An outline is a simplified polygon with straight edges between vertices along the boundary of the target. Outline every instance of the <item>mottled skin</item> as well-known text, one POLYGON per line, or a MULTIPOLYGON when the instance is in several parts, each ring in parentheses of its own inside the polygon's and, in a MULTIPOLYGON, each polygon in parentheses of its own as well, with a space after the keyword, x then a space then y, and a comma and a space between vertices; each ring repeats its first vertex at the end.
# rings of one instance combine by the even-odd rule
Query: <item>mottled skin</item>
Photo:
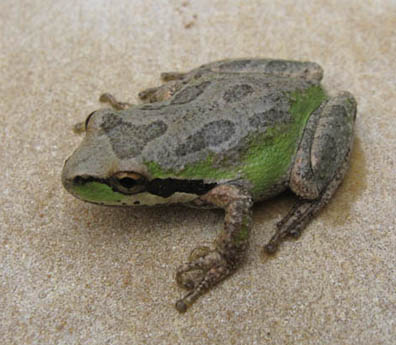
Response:
POLYGON ((205 65, 186 73, 171 72, 162 74, 164 85, 142 91, 138 96, 148 104, 134 105, 119 102, 109 94, 102 95, 101 100, 109 103, 117 110, 103 109, 93 113, 85 120, 86 138, 66 163, 61 177, 65 188, 78 198, 95 203, 108 205, 148 206, 180 203, 195 207, 217 207, 225 210, 224 229, 215 241, 213 248, 199 247, 193 251, 188 262, 180 266, 176 275, 177 284, 191 291, 176 303, 177 310, 183 312, 202 294, 235 271, 242 263, 246 251, 251 224, 251 208, 254 202, 269 198, 289 188, 300 198, 288 215, 277 224, 277 231, 265 248, 268 253, 275 252, 281 240, 290 235, 297 236, 317 212, 328 202, 343 179, 350 155, 357 104, 350 93, 342 92, 330 98, 320 86, 323 71, 316 63, 262 59, 223 60, 205 65))

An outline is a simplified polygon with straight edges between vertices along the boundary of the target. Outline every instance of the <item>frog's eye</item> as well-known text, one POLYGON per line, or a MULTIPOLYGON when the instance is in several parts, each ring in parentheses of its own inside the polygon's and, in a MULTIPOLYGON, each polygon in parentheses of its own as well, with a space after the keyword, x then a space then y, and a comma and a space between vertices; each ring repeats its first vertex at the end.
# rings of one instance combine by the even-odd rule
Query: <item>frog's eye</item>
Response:
POLYGON ((124 194, 134 194, 139 193, 145 190, 145 184, 146 180, 144 176, 134 172, 118 172, 110 178, 110 182, 113 188, 120 192, 124 194))

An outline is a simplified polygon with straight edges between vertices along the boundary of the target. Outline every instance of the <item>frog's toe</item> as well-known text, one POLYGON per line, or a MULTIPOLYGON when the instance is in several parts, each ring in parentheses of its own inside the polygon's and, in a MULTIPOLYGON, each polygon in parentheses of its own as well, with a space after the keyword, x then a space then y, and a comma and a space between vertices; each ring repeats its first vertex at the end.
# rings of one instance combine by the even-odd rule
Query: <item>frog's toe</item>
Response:
POLYGON ((229 275, 232 271, 232 267, 218 251, 214 250, 209 251, 205 254, 201 251, 202 247, 193 251, 191 256, 195 256, 197 252, 200 252, 195 259, 179 267, 176 274, 176 280, 178 285, 183 288, 191 291, 176 303, 176 309, 180 312, 185 312, 190 305, 193 304, 196 299, 202 295, 212 287, 229 275))
POLYGON ((165 82, 177 80, 182 80, 186 75, 186 73, 174 72, 165 72, 161 73, 160 77, 163 82, 165 82))
POLYGON ((79 122, 73 125, 72 130, 75 134, 81 134, 85 132, 85 121, 83 122, 79 122))

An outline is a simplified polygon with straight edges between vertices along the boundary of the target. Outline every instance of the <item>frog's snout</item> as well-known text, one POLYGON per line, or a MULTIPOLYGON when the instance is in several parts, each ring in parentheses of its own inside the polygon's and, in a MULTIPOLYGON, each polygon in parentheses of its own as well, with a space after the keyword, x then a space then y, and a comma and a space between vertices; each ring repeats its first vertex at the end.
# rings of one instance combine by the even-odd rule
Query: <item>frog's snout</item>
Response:
POLYGON ((61 180, 63 185, 66 190, 70 192, 71 187, 74 176, 71 173, 69 168, 68 165, 69 162, 71 157, 70 157, 65 160, 61 175, 61 180))

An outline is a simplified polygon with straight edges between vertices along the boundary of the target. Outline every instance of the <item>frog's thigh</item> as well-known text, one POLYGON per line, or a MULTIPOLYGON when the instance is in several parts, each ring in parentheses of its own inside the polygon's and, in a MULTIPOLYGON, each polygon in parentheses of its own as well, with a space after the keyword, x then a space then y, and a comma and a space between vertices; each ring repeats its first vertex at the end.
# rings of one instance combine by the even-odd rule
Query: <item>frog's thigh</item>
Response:
POLYGON ((356 114, 356 102, 351 94, 347 92, 342 92, 324 104, 316 111, 310 117, 297 153, 294 165, 292 169, 290 181, 290 188, 299 196, 305 199, 317 199, 335 177, 337 171, 341 168, 344 163, 352 144, 353 130, 353 126, 356 114))

